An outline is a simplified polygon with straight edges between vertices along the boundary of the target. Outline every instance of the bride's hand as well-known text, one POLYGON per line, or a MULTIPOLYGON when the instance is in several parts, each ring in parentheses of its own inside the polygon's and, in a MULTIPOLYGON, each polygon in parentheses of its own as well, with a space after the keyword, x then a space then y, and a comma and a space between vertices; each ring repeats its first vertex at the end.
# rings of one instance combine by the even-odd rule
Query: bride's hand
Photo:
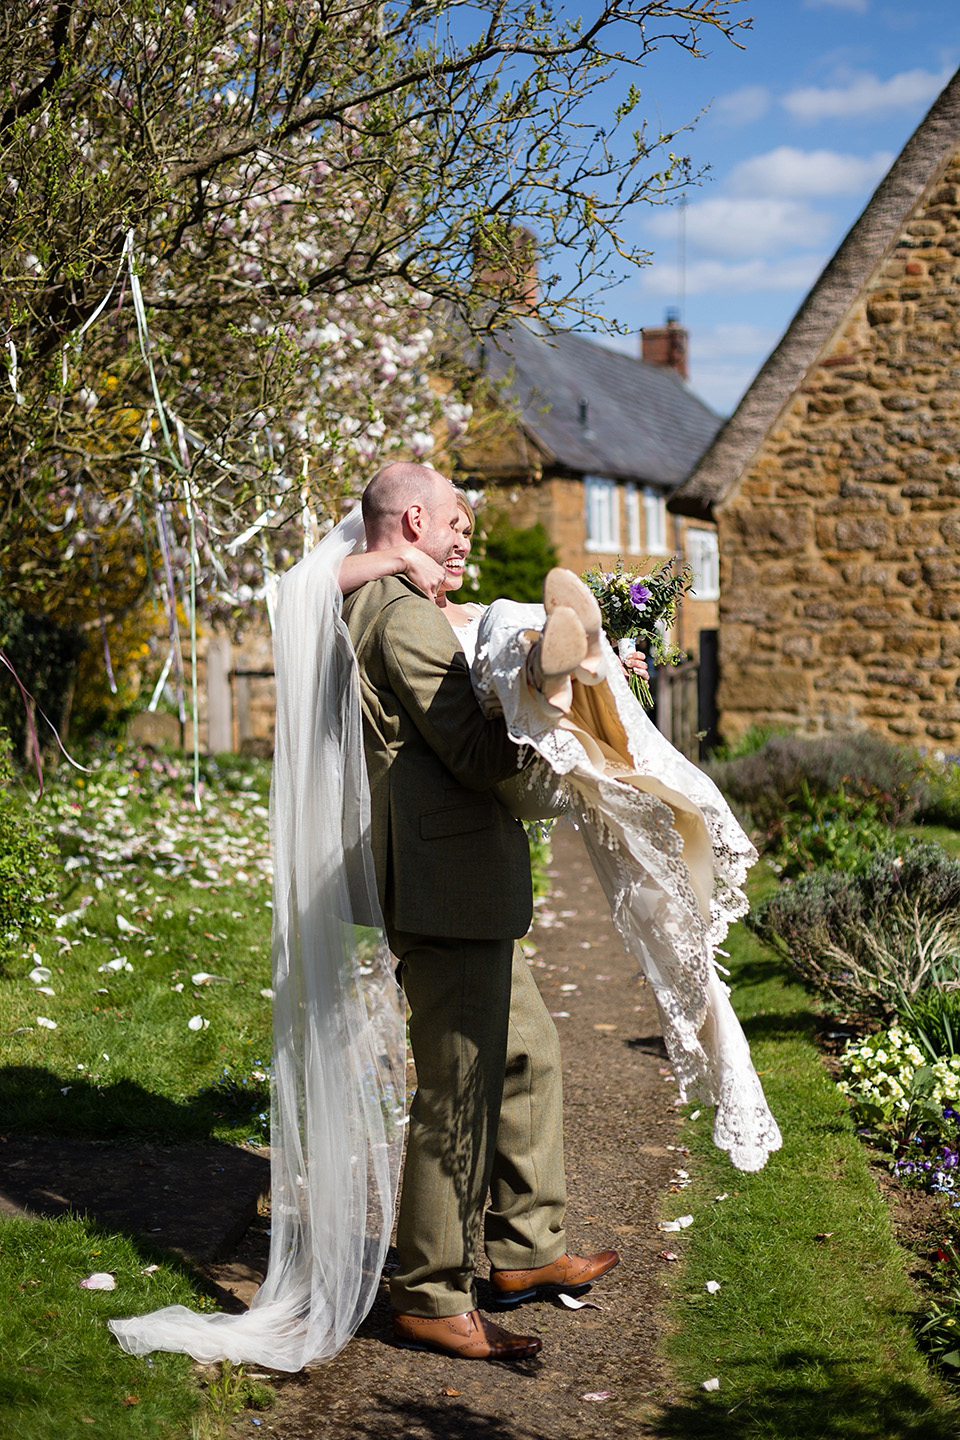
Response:
POLYGON ((625 659, 621 659, 621 664, 628 682, 631 677, 631 673, 636 673, 643 681, 649 681, 649 672, 646 659, 642 653, 634 652, 625 659))
POLYGON ((446 569, 424 552, 413 545, 408 545, 400 548, 400 554, 403 561, 403 573, 432 600, 436 600, 437 592, 441 583, 446 577, 446 569))

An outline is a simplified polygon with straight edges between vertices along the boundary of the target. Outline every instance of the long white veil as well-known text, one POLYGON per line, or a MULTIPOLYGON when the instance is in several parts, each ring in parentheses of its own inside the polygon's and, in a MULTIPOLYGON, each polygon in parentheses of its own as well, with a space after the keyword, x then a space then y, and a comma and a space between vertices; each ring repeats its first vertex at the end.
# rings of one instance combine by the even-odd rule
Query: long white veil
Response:
POLYGON ((274 863, 273 961, 274 1041, 271 1135, 272 1228, 268 1274, 246 1313, 201 1315, 179 1305, 109 1324, 124 1350, 141 1355, 157 1349, 186 1352, 204 1364, 225 1358, 290 1371, 335 1355, 349 1340, 373 1303, 392 1226, 402 1151, 405 1095, 405 1008, 383 932, 369 841, 369 809, 356 661, 343 619, 337 578, 342 560, 363 541, 358 507, 280 581, 274 643, 277 686, 277 721, 271 804, 274 863))

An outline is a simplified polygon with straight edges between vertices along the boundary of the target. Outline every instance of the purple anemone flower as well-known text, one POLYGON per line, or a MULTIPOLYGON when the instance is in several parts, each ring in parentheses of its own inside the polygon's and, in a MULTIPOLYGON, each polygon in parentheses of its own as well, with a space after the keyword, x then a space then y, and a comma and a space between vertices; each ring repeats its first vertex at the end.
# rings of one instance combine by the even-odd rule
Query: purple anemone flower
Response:
POLYGON ((632 604, 637 611, 642 612, 646 607, 647 602, 650 600, 652 593, 649 588, 639 582, 635 582, 630 586, 629 595, 632 604))

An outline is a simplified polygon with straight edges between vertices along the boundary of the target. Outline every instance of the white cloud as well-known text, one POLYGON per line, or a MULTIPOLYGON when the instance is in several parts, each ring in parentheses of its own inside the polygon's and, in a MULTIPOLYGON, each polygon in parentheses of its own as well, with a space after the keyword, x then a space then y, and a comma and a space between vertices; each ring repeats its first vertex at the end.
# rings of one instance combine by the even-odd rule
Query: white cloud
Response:
POLYGON ((771 103, 771 93, 767 87, 760 85, 748 85, 714 101, 711 110, 712 117, 731 125, 743 125, 752 124, 761 119, 769 110, 771 103))
MULTIPOLYGON (((685 294, 747 294, 754 292, 796 291, 806 294, 822 269, 826 258, 823 254, 796 256, 778 260, 755 259, 731 263, 720 260, 703 260, 687 265, 684 278, 685 294)), ((640 274, 641 292, 646 296, 664 297, 675 302, 680 288, 677 264, 654 264, 640 274)))
MULTIPOLYGON (((771 197, 713 197, 686 207, 686 236, 688 245, 706 255, 734 257, 762 254, 817 245, 825 240, 833 228, 832 217, 796 200, 771 197)), ((650 233, 670 241, 678 236, 680 224, 676 208, 658 211, 647 222, 650 233)))
POLYGON ((776 149, 741 162, 731 173, 728 184, 734 195, 808 197, 851 194, 873 187, 889 169, 895 157, 891 151, 877 151, 869 157, 841 153, 824 149, 809 151, 782 145, 776 149))
POLYGON ((779 337, 779 332, 774 328, 749 322, 725 322, 702 331, 695 331, 691 336, 691 354, 697 363, 708 363, 746 357, 765 359, 779 337))
POLYGON ((834 8, 861 14, 866 14, 869 8, 869 0, 804 0, 804 6, 811 9, 822 8, 834 8))
POLYGON ((749 323, 723 323, 701 330, 694 328, 690 336, 691 386, 694 392, 721 414, 730 414, 745 390, 780 338, 780 332, 775 328, 749 323))
POLYGON ((953 74, 953 66, 946 66, 939 74, 920 69, 901 72, 884 81, 869 73, 854 74, 844 83, 825 88, 803 87, 789 92, 780 103, 796 119, 809 122, 868 115, 913 108, 932 101, 944 87, 953 74))

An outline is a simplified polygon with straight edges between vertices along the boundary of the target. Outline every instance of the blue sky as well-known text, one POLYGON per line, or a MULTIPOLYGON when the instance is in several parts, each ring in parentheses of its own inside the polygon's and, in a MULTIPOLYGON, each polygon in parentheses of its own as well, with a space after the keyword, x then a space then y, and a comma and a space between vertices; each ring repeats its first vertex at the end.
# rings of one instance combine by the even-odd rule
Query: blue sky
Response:
MULTIPOLYGON (((641 111, 655 127, 681 125, 710 105, 692 132, 674 146, 710 170, 701 185, 688 189, 683 221, 678 207, 639 207, 627 231, 631 242, 653 251, 653 262, 600 299, 600 308, 633 329, 662 323, 667 307, 679 308, 690 333, 691 388, 723 415, 730 412, 792 318, 811 285, 930 106, 960 64, 960 2, 954 0, 749 0, 736 9, 755 21, 738 51, 719 36, 710 43, 711 53, 701 61, 664 47, 636 74, 643 93, 641 111)), ((611 342, 635 353, 635 339, 611 342)))

